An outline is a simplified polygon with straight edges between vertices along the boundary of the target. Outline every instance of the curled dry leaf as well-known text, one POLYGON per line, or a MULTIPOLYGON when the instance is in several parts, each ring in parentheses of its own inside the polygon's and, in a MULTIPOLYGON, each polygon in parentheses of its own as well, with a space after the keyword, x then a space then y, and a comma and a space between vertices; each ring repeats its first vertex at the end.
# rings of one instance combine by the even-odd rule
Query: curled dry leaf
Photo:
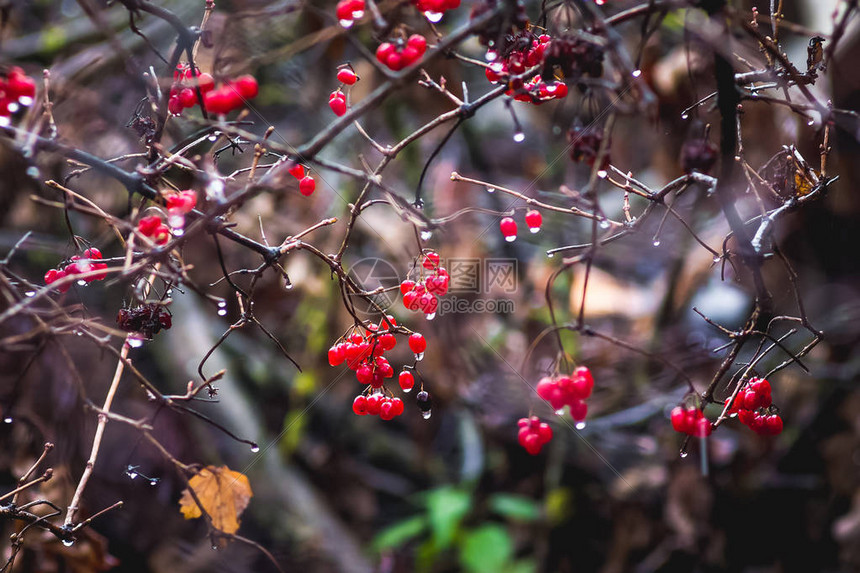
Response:
POLYGON ((243 474, 224 467, 207 466, 189 480, 189 487, 184 490, 179 502, 181 510, 186 520, 202 516, 201 507, 211 518, 213 527, 225 533, 232 534, 238 530, 240 524, 239 517, 245 509, 253 495, 248 478, 243 474), (188 488, 193 490, 200 505, 195 500, 188 488))

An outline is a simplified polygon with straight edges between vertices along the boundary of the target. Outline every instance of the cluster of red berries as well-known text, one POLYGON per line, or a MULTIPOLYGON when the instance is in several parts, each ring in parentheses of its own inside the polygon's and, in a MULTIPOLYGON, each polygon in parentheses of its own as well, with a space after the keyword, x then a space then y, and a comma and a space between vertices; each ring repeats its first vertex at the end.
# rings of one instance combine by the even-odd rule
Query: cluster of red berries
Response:
POLYGON ((164 224, 161 218, 157 215, 152 215, 141 219, 138 223, 138 230, 142 235, 150 238, 154 242, 159 245, 165 244, 170 239, 170 230, 168 226, 164 224))
POLYGON ((36 87, 35 81, 30 77, 26 75, 20 67, 11 67, 4 77, 0 75, 0 125, 8 125, 10 115, 18 110, 19 106, 28 106, 32 104, 34 100, 36 87))
POLYGON ((243 75, 231 81, 226 82, 217 88, 213 88, 204 95, 204 106, 208 112, 219 115, 224 115, 242 106, 245 101, 254 98, 258 95, 259 89, 257 80, 252 75, 243 75))
MULTIPOLYGON (((504 217, 499 224, 500 230, 506 241, 513 242, 517 237, 518 226, 515 220, 511 217, 504 217)), ((540 212, 531 208, 525 215, 525 222, 532 234, 539 232, 542 224, 542 216, 540 212)))
POLYGON ((360 79, 349 64, 346 64, 339 69, 337 75, 337 79, 341 82, 341 86, 330 94, 329 105, 333 112, 338 116, 342 116, 346 113, 347 109, 346 95, 343 91, 343 87, 353 85, 360 79))
POLYGON ((162 329, 170 329, 172 325, 172 319, 171 315, 164 305, 156 302, 152 302, 142 304, 138 307, 119 310, 116 320, 118 326, 124 330, 141 334, 146 338, 150 339, 162 329))
POLYGON ((174 80, 169 92, 168 111, 173 115, 179 116, 184 109, 193 107, 198 104, 197 92, 195 88, 199 88, 201 95, 205 98, 206 94, 213 90, 215 86, 215 82, 212 76, 206 73, 201 73, 196 69, 192 70, 188 64, 183 63, 178 65, 174 73, 174 80))
POLYGON ((457 9, 460 5, 460 0, 412 0, 412 4, 432 22, 438 22, 442 17, 443 13, 447 10, 457 9))
POLYGON ((541 422, 537 416, 532 416, 529 418, 522 418, 518 420, 518 428, 519 426, 518 439, 519 443, 530 455, 538 455, 544 445, 552 439, 553 435, 551 427, 545 422, 541 422))
POLYGON ((408 279, 401 282, 400 287, 404 307, 409 310, 423 312, 429 319, 434 317, 438 307, 438 297, 443 296, 448 292, 450 277, 447 270, 440 265, 440 258, 437 252, 429 251, 423 256, 422 268, 433 272, 433 274, 415 281, 408 279))
POLYGON ((686 434, 690 436, 703 437, 710 435, 712 430, 712 424, 704 416, 701 410, 695 407, 689 407, 677 406, 670 412, 670 419, 673 429, 678 432, 686 434))
MULTIPOLYGON (((739 392, 729 411, 730 416, 736 414, 739 420, 759 435, 777 435, 783 431, 783 421, 779 415, 773 411, 772 403, 771 388, 770 384, 766 379, 753 377, 745 389, 739 392)), ((728 397, 727 402, 732 399, 728 397)))
POLYGON ((593 378, 588 367, 581 366, 576 368, 570 376, 565 375, 541 378, 536 387, 536 392, 541 398, 549 402, 551 406, 558 414, 563 413, 564 406, 569 406, 571 416, 580 428, 584 423, 588 409, 585 400, 591 395, 594 384, 593 378))
POLYGON ((418 34, 413 34, 405 40, 401 38, 380 44, 376 51, 376 57, 379 62, 395 72, 409 66, 420 59, 426 51, 427 45, 426 39, 422 36, 418 34))
POLYGON ((553 80, 546 82, 541 77, 537 76, 526 82, 521 78, 510 79, 509 76, 516 76, 524 73, 527 69, 542 63, 546 52, 551 43, 551 37, 545 34, 535 36, 529 32, 521 32, 512 43, 513 48, 503 60, 498 60, 494 52, 488 52, 488 56, 495 60, 485 70, 486 77, 492 83, 507 82, 509 90, 505 93, 518 101, 532 103, 537 105, 549 100, 565 98, 568 93, 568 88, 563 81, 553 80))
POLYGON ((336 16, 340 25, 345 28, 349 28, 353 25, 355 21, 362 18, 366 10, 365 0, 340 0, 336 7, 336 16))
POLYGON ((307 174, 303 165, 297 163, 293 167, 289 169, 289 173, 299 181, 299 191, 304 196, 310 196, 315 190, 316 185, 313 177, 307 174))
MULTIPOLYGON (((603 128, 597 125, 590 125, 586 127, 576 126, 570 129, 568 133, 568 140, 570 144, 570 155, 572 160, 576 162, 584 162, 593 167, 597 159, 604 136, 604 132, 603 128)), ((610 163, 609 147, 607 144, 607 151, 604 156, 600 169, 607 169, 610 163)))
POLYGON ((368 396, 363 395, 359 395, 354 399, 352 408, 354 413, 361 416, 366 415, 377 415, 382 419, 388 421, 400 415, 404 412, 404 406, 403 402, 400 398, 387 396, 381 393, 373 393, 368 396))
MULTIPOLYGON (((101 262, 94 262, 103 258, 102 254, 99 249, 93 247, 85 250, 82 256, 75 255, 70 258, 71 262, 62 269, 51 269, 45 273, 44 278, 46 284, 50 284, 63 278, 69 276, 88 273, 92 271, 107 269, 108 264, 101 262)), ((87 283, 97 280, 105 280, 107 273, 100 273, 81 277, 81 280, 87 283)), ((60 292, 65 292, 70 288, 71 284, 70 282, 57 287, 60 292)))

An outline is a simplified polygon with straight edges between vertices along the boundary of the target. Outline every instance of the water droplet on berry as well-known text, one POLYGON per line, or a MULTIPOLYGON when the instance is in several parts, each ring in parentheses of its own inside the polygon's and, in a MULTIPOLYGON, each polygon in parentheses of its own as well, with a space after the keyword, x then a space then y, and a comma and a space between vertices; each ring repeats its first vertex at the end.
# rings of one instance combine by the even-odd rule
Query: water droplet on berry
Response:
POLYGON ((421 231, 420 236, 421 240, 424 241, 429 241, 432 236, 432 232, 428 230, 424 230, 426 231, 421 231))
POLYGON ((0 116, 0 126, 6 126, 10 125, 10 118, 7 116, 0 116))
POLYGON ((689 114, 687 113, 683 113, 681 116, 682 121, 683 120, 685 120, 689 119, 689 114))
POLYGON ((682 458, 686 458, 688 456, 688 452, 686 451, 681 451, 680 453, 680 457, 682 458))
POLYGON ((505 236, 505 241, 509 242, 513 242, 517 239, 516 235, 508 235, 510 236, 505 236))
POLYGON ((7 109, 9 113, 15 113, 18 111, 19 107, 18 103, 13 102, 8 104, 7 109))
POLYGON ((169 226, 173 228, 174 234, 180 235, 185 223, 185 218, 183 214, 171 214, 168 218, 168 222, 169 226))
POLYGON ((412 389, 412 387, 408 387, 410 388, 402 388, 402 391, 405 393, 410 393, 412 389))
POLYGON ((144 341, 140 338, 132 336, 130 336, 127 340, 128 345, 132 348, 138 348, 142 346, 144 341))
POLYGON ((432 321, 436 316, 436 312, 431 313, 425 314, 425 319, 429 321, 432 321))
POLYGON ((424 356, 425 353, 423 352, 419 353, 416 353, 414 356, 416 361, 420 361, 423 360, 424 356))
POLYGON ((284 288, 287 290, 289 290, 293 289, 294 285, 289 280, 285 280, 284 284, 284 288))
POLYGON ((595 0, 595 4, 599 6, 603 5, 605 2, 605 0, 595 0))
POLYGON ((13 418, 10 416, 8 416, 3 419, 4 423, 9 424, 10 424, 13 422, 13 418))
POLYGON ((71 547, 74 543, 74 540, 68 539, 62 541, 62 544, 67 547, 71 547))
POLYGON ((222 308, 217 311, 218 316, 226 316, 227 312, 227 310, 223 308, 222 308))
POLYGON ((22 106, 28 107, 34 103, 34 99, 32 97, 28 96, 22 96, 18 98, 18 103, 22 106))
POLYGON ((79 286, 86 286, 88 283, 84 280, 83 279, 76 281, 76 283, 79 286))
POLYGON ((353 20, 358 20, 362 18, 364 14, 364 10, 356 10, 352 12, 352 16, 353 20))
POLYGON ((343 28, 348 29, 352 27, 355 21, 351 20, 341 19, 343 20, 339 20, 339 23, 343 28))
POLYGON ((30 298, 28 297, 32 297, 35 295, 35 291, 28 291, 24 293, 24 296, 30 298))
POLYGON ((257 453, 260 451, 260 447, 256 444, 253 444, 250 449, 252 453, 257 453))
POLYGON ((496 190, 492 187, 487 187, 486 190, 489 193, 494 193, 495 191, 496 190))
POLYGON ((563 415, 564 413, 565 412, 563 406, 562 408, 555 410, 554 413, 559 416, 563 415))
POLYGON ((659 247, 661 243, 662 242, 658 239, 655 239, 652 244, 655 247, 659 247))
POLYGON ((635 78, 637 78, 641 76, 642 72, 640 69, 636 69, 632 71, 632 76, 635 78))
POLYGON ((423 419, 425 419, 425 420, 430 418, 432 414, 432 411, 430 410, 426 410, 428 411, 423 411, 421 414, 423 419))
POLYGON ((498 56, 498 54, 493 50, 488 50, 486 54, 485 59, 490 62, 492 62, 496 60, 498 56))
POLYGON ((40 178, 40 172, 38 168, 34 166, 31 166, 27 168, 26 173, 28 176, 35 179, 40 178))
POLYGON ((586 425, 586 422, 584 421, 580 421, 575 424, 575 427, 577 430, 581 430, 585 429, 586 425))
POLYGON ((432 23, 438 23, 442 18, 443 14, 439 12, 434 12, 428 11, 424 12, 424 16, 432 23))
POLYGON ((604 179, 606 178, 608 174, 606 170, 601 170, 603 169, 599 170, 598 169, 597 175, 599 178, 604 179))
POLYGON ((529 229, 530 233, 535 234, 539 232, 540 231, 540 227, 530 227, 529 229))
POLYGON ((513 140, 518 143, 523 142, 525 139, 525 135, 523 132, 519 131, 513 135, 513 140))

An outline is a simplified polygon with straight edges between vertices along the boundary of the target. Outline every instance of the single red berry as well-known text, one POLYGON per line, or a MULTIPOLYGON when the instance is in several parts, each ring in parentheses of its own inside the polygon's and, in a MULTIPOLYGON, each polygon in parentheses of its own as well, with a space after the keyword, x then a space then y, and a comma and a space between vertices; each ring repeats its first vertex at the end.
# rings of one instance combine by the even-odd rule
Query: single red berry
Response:
POLYGON ((540 380, 536 386, 536 392, 538 396, 545 400, 549 400, 552 393, 557 384, 554 380, 548 377, 545 377, 540 380))
POLYGON ((388 60, 390 56, 396 52, 395 46, 389 42, 384 42, 379 45, 376 51, 376 56, 378 61, 384 65, 388 65, 388 60))
POLYGON ((347 110, 347 105, 345 95, 339 91, 332 94, 334 97, 330 98, 329 105, 332 111, 338 116, 342 116, 346 114, 347 110))
POLYGON ((423 267, 429 270, 433 270, 437 268, 439 264, 440 258, 439 254, 434 251, 430 251, 425 254, 423 261, 423 267))
POLYGON ((530 433, 526 435, 523 441, 523 446, 530 455, 538 455, 542 449, 542 445, 539 437, 537 433, 530 433))
POLYGON ((401 388, 404 392, 409 392, 414 386, 414 377, 412 373, 408 371, 404 370, 399 374, 398 381, 401 388))
POLYGON ((768 434, 772 435, 776 435, 781 433, 783 429, 783 421, 779 415, 773 414, 767 417, 765 421, 765 425, 768 434))
POLYGON ((381 405, 379 415, 382 419, 387 421, 392 419, 396 416, 394 407, 391 401, 386 398, 381 405))
POLYGON ((223 115, 228 113, 233 109, 232 104, 232 99, 229 93, 222 89, 216 89, 204 94, 204 106, 207 111, 214 114, 223 115))
POLYGON ((313 177, 309 176, 304 176, 300 181, 299 186, 299 190, 302 195, 306 196, 310 196, 315 190, 315 181, 313 177))
POLYGON ((338 71, 337 76, 338 81, 344 84, 349 85, 354 85, 359 78, 352 69, 348 68, 343 68, 338 71))
POLYGON ((499 225, 502 233, 506 241, 511 242, 515 240, 517 235, 517 225, 515 221, 510 217, 506 217, 501 220, 499 225))
POLYGON ((698 437, 705 437, 710 435, 712 431, 712 426, 710 422, 707 418, 702 417, 697 420, 695 430, 695 435, 698 437))
POLYGON ((413 290, 415 286, 415 282, 407 279, 401 282, 400 286, 400 290, 401 294, 405 294, 413 290))
POLYGON ((382 395, 378 394, 373 394, 367 397, 366 402, 367 413, 370 415, 379 415, 383 399, 382 395))
POLYGON ((305 169, 303 165, 299 164, 294 164, 288 171, 291 175, 297 179, 301 180, 305 175, 305 169))
POLYGON ((680 433, 686 433, 686 412, 681 406, 677 406, 671 410, 670 417, 671 423, 674 430, 680 433))
POLYGON ((419 56, 424 54, 426 50, 427 44, 426 38, 421 35, 417 34, 412 34, 407 40, 407 46, 413 48, 418 52, 419 56))
POLYGON ((529 210, 525 216, 525 221, 531 232, 535 233, 539 231, 542 224, 542 216, 540 212, 536 210, 529 210))
POLYGON ((183 109, 182 103, 178 97, 170 97, 168 101, 168 110, 171 115, 180 115, 183 109))
POLYGON ((571 415, 575 422, 579 423, 583 421, 587 417, 588 408, 587 403, 583 401, 579 401, 570 405, 570 411, 571 415))
POLYGON ((410 310, 417 310, 418 306, 418 300, 420 297, 418 293, 414 290, 411 290, 403 295, 403 303, 404 307, 410 310))
POLYGON ((183 88, 179 93, 178 98, 183 108, 188 108, 193 107, 196 103, 197 99, 196 94, 194 90, 190 88, 183 88))
POLYGON ((213 78, 210 74, 206 73, 201 73, 197 78, 197 84, 200 90, 203 95, 211 91, 215 88, 215 82, 213 78))
POLYGON ((393 415, 396 417, 402 414, 404 410, 404 406, 403 401, 399 398, 392 398, 391 401, 393 415))
POLYGON ((252 75, 244 75, 234 80, 233 84, 243 99, 253 99, 258 95, 259 89, 257 80, 252 75))
POLYGON ((346 358, 343 346, 341 344, 337 344, 328 349, 328 360, 331 366, 337 366, 341 364, 346 358))
POLYGON ((160 217, 153 215, 141 219, 138 224, 138 231, 145 236, 152 236, 154 233, 162 224, 160 217))
POLYGON ((352 407, 355 414, 363 416, 368 414, 367 405, 367 398, 362 395, 358 395, 354 400, 352 407))
POLYGON ((420 354, 424 352, 426 348, 426 341, 422 334, 416 332, 410 335, 408 343, 411 350, 416 354, 420 354))
POLYGON ((546 423, 541 422, 538 427, 537 432, 540 440, 542 444, 546 444, 552 439, 553 433, 551 427, 546 423))

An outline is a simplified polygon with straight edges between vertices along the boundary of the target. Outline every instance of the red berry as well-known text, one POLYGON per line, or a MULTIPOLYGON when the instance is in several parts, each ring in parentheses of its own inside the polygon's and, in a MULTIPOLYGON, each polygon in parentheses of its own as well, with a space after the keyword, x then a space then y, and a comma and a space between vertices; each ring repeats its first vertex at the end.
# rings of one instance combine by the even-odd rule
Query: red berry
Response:
POLYGON ((366 402, 367 413, 370 415, 379 415, 382 403, 383 397, 379 394, 372 394, 371 396, 367 397, 366 402))
POLYGON ((328 361, 331 366, 337 366, 341 364, 346 358, 343 346, 340 344, 336 344, 329 349, 328 354, 328 361))
POLYGON ((524 437, 522 445, 530 455, 538 455, 542 449, 542 445, 539 438, 538 434, 534 433, 530 433, 524 437))
POLYGON ((396 337, 392 333, 387 333, 381 335, 378 340, 379 346, 385 351, 393 349, 397 343, 396 337))
POLYGON ((545 400, 549 400, 551 395, 553 391, 556 386, 556 382, 548 377, 543 377, 538 383, 536 387, 536 392, 541 398, 545 400))
POLYGON ((393 415, 396 417, 402 414, 404 410, 404 406, 403 401, 399 398, 392 398, 391 401, 393 415))
POLYGON ((304 176, 300 181, 299 186, 299 190, 302 195, 307 196, 311 195, 315 189, 315 181, 313 177, 309 176, 304 176))
POLYGON ((407 42, 407 46, 415 49, 419 56, 424 54, 426 50, 427 43, 425 38, 418 34, 413 34, 408 38, 407 42))
POLYGON ((510 217, 504 217, 500 222, 500 229, 507 242, 510 242, 516 239, 517 233, 517 225, 515 221, 510 217))
POLYGON ((697 437, 705 437, 710 435, 712 431, 712 426, 710 422, 706 418, 702 417, 697 420, 695 429, 695 433, 697 437))
POLYGON ((439 254, 433 251, 429 251, 429 252, 425 254, 423 262, 423 267, 429 270, 433 270, 437 268, 439 264, 440 258, 439 254))
POLYGON ((547 424, 543 422, 539 424, 537 431, 539 437, 542 444, 546 444, 552 439, 553 433, 551 427, 547 424))
POLYGON ((781 433, 783 429, 783 421, 779 415, 772 414, 768 416, 765 420, 765 425, 768 434, 772 435, 776 435, 781 433))
POLYGON ((231 95, 223 89, 217 89, 209 92, 204 95, 204 106, 208 112, 215 114, 221 115, 229 113, 233 109, 231 95))
POLYGON ((579 401, 570 405, 570 412, 573 419, 577 422, 582 422, 586 418, 587 414, 588 408, 587 404, 583 401, 579 401))
POLYGON ((405 294, 413 290, 415 286, 415 282, 407 279, 401 282, 400 287, 401 294, 405 294))
POLYGON ((403 295, 403 301, 404 307, 410 310, 417 310, 418 299, 420 298, 418 294, 415 290, 411 290, 403 295))
POLYGON ((408 371, 404 370, 399 374, 398 381, 401 388, 404 392, 410 391, 414 386, 414 377, 412 373, 408 371))
POLYGON ((525 216, 525 221, 531 232, 535 233, 539 230, 542 224, 542 216, 540 212, 536 210, 529 210, 525 216))
POLYGON ((183 109, 183 106, 181 102, 178 97, 170 97, 168 101, 168 110, 171 115, 180 115, 183 109))
POLYGON ((337 76, 338 81, 344 84, 349 85, 354 85, 359 78, 352 69, 348 68, 343 68, 338 71, 337 76))
POLYGON ((394 45, 388 42, 384 42, 379 45, 376 51, 376 56, 378 61, 384 65, 388 65, 388 60, 390 56, 396 52, 394 45))
POLYGON ((337 116, 341 116, 345 115, 347 111, 347 107, 345 95, 341 92, 337 92, 333 93, 333 97, 330 98, 329 105, 331 109, 337 116))
POLYGON ((236 79, 233 84, 241 97, 245 99, 253 99, 258 95, 259 89, 257 80, 252 75, 243 75, 236 79))
POLYGON ((396 416, 393 404, 390 400, 385 400, 381 405, 379 415, 382 419, 387 421, 392 419, 396 416))
POLYGON ((152 236, 156 230, 161 226, 162 222, 159 216, 154 215, 147 217, 141 219, 138 224, 138 231, 145 236, 152 236))
POLYGON ((674 430, 680 433, 686 433, 686 412, 681 406, 677 406, 671 410, 670 417, 671 423, 674 430))
POLYGON ((305 170, 303 165, 299 164, 294 164, 288 171, 291 175, 297 179, 301 180, 305 175, 305 170))
POLYGON ((367 404, 367 398, 362 395, 358 395, 354 400, 352 408, 354 413, 358 415, 368 415, 367 404))
POLYGON ((426 341, 422 334, 416 332, 410 335, 408 343, 411 350, 416 354, 420 354, 424 352, 426 348, 426 341))
POLYGON ((183 88, 179 93, 178 97, 179 101, 183 108, 188 108, 193 107, 196 103, 197 99, 196 94, 194 90, 190 88, 183 88))

